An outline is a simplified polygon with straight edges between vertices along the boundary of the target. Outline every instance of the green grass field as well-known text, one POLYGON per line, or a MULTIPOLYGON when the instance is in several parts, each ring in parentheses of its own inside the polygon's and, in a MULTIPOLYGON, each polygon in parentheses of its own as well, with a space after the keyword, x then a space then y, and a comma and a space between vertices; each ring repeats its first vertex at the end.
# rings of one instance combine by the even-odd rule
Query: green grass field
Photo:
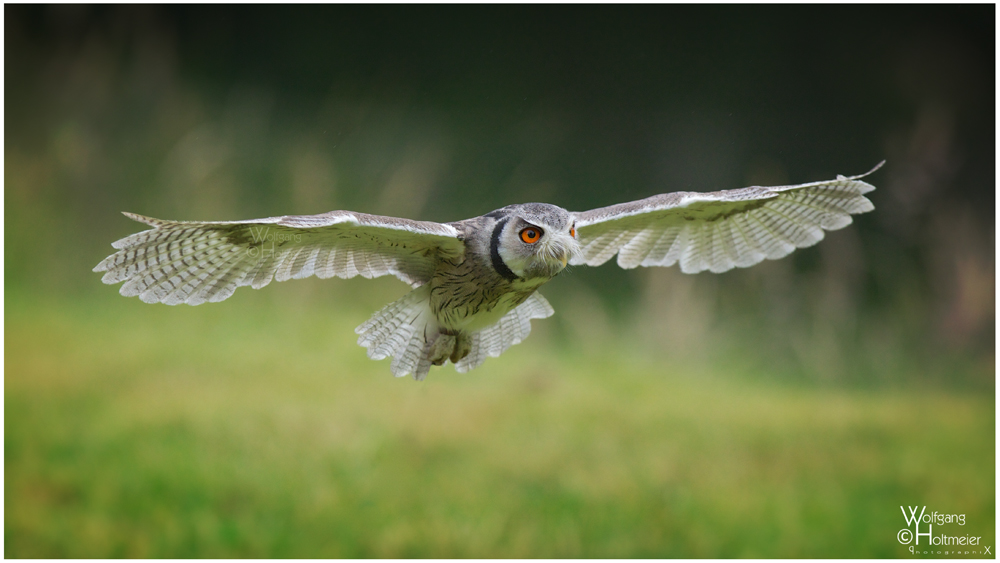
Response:
POLYGON ((379 302, 359 299, 338 308, 294 296, 293 290, 241 292, 225 303, 194 308, 147 305, 109 294, 56 300, 7 291, 5 320, 5 556, 17 557, 910 557, 895 535, 904 525, 899 506, 916 504, 968 515, 964 532, 994 544, 995 407, 993 395, 900 386, 865 390, 782 384, 734 368, 700 368, 624 353, 614 344, 582 347, 557 342, 537 320, 532 338, 467 375, 437 368, 424 383, 391 378, 387 363, 368 361, 352 330, 379 302))

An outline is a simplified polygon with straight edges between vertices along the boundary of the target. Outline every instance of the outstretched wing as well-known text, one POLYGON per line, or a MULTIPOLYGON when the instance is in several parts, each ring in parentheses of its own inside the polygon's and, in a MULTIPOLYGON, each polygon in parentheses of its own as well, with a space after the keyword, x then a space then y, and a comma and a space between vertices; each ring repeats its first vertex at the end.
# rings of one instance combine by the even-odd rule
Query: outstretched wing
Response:
POLYGON ((601 265, 617 253, 619 266, 626 268, 640 266, 670 266, 679 262, 682 272, 695 273, 706 270, 718 273, 737 267, 748 267, 767 259, 783 258, 796 248, 808 247, 823 239, 824 231, 843 228, 852 222, 851 215, 874 210, 873 204, 863 195, 876 188, 860 180, 882 166, 884 161, 866 174, 850 177, 838 176, 836 180, 778 187, 754 187, 705 193, 683 192, 671 193, 574 214, 581 253, 572 259, 573 264, 601 265))
POLYGON ((103 260, 93 271, 105 271, 103 283, 112 284, 125 281, 119 292, 125 296, 139 296, 143 302, 194 305, 225 300, 240 286, 264 287, 273 279, 280 281, 314 275, 320 278, 361 276, 369 278, 392 274, 415 287, 429 281, 439 259, 460 256, 465 250, 458 231, 449 225, 342 211, 332 211, 321 215, 279 217, 233 222, 173 222, 124 213, 128 217, 154 227, 112 243, 119 251, 103 260))

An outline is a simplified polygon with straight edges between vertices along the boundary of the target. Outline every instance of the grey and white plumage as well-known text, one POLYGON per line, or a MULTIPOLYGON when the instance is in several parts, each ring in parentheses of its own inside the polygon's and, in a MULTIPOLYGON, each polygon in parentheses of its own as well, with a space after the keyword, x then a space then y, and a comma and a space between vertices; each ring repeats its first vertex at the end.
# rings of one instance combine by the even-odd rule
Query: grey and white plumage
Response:
POLYGON ((531 331, 530 319, 551 317, 553 309, 536 290, 570 264, 597 266, 616 256, 620 267, 679 265, 684 273, 721 272, 781 257, 822 240, 825 230, 841 229, 852 222, 851 215, 875 209, 864 195, 875 188, 861 179, 879 168, 881 163, 866 174, 792 186, 754 187, 705 193, 678 192, 576 213, 545 203, 513 204, 479 217, 446 224, 339 211, 309 216, 287 216, 236 222, 170 222, 126 213, 128 217, 153 227, 112 243, 119 250, 94 267, 108 284, 124 282, 119 293, 150 303, 195 304, 225 300, 240 286, 265 287, 272 279, 377 277, 391 274, 411 285, 413 291, 379 311, 355 330, 371 359, 393 358, 390 367, 394 375, 424 379, 431 366, 451 361, 459 372, 467 372, 525 339, 531 331))

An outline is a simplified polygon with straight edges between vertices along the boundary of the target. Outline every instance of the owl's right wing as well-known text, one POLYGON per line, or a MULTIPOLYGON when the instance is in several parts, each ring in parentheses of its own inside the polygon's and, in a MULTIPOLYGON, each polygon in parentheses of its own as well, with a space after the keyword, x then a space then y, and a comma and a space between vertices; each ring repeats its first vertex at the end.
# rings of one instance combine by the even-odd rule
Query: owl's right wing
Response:
POLYGON ((129 213, 124 215, 154 228, 124 238, 112 244, 118 250, 95 267, 93 271, 106 272, 101 281, 110 284, 125 281, 119 292, 125 296, 139 296, 143 302, 194 305, 225 300, 240 286, 264 287, 273 279, 282 281, 312 276, 349 278, 359 275, 370 278, 391 274, 415 287, 429 281, 439 260, 461 256, 465 250, 457 230, 449 225, 344 211, 332 211, 321 215, 276 217, 237 222, 180 222, 160 220, 129 213))
POLYGON ((882 167, 882 162, 868 173, 851 177, 838 176, 835 180, 787 186, 754 187, 705 193, 682 192, 670 193, 575 214, 577 237, 582 251, 569 262, 573 264, 601 265, 617 253, 619 266, 626 268, 641 266, 670 266, 679 262, 683 273, 695 273, 706 270, 718 273, 737 267, 748 267, 764 260, 784 257, 795 249, 811 246, 824 238, 824 231, 843 228, 852 222, 851 215, 871 211, 875 207, 864 195, 876 188, 860 179, 882 167))

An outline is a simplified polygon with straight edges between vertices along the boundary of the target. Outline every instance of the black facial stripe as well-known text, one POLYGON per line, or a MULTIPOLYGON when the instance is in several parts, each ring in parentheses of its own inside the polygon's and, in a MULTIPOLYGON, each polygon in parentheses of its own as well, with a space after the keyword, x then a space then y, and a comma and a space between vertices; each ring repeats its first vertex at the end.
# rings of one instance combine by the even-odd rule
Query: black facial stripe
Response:
POLYGON ((496 272, 509 281, 516 281, 518 278, 503 261, 499 253, 499 244, 501 234, 508 220, 507 217, 498 221, 491 235, 490 248, 490 255, 492 264, 496 272))

